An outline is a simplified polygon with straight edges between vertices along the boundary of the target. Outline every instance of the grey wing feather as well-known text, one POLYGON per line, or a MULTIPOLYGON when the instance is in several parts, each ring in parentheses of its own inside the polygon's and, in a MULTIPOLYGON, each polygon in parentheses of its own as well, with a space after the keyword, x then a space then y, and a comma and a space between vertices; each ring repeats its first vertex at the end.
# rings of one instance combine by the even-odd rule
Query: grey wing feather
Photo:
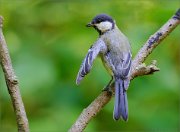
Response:
POLYGON ((128 77, 131 71, 131 65, 132 61, 131 58, 132 56, 130 50, 129 52, 124 54, 124 60, 122 64, 121 75, 122 78, 124 78, 124 82, 123 83, 125 90, 127 90, 129 86, 130 81, 128 77))
POLYGON ((123 78, 127 78, 128 77, 131 70, 131 65, 132 61, 131 58, 132 56, 130 51, 127 53, 123 53, 123 62, 121 68, 121 77, 123 78))
POLYGON ((86 75, 90 72, 91 68, 92 68, 93 62, 99 53, 101 53, 106 52, 106 48, 107 49, 105 44, 102 39, 99 38, 93 46, 89 49, 87 54, 81 65, 81 66, 76 79, 76 83, 77 85, 81 83, 80 82, 85 76, 86 75))

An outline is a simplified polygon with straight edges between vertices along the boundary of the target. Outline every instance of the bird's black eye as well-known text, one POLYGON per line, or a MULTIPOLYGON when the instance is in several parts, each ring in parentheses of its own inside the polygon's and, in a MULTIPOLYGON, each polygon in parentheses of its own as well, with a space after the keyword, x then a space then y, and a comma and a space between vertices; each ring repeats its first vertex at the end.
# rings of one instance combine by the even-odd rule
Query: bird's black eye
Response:
POLYGON ((95 22, 100 23, 101 21, 101 19, 97 19, 97 21, 95 22))

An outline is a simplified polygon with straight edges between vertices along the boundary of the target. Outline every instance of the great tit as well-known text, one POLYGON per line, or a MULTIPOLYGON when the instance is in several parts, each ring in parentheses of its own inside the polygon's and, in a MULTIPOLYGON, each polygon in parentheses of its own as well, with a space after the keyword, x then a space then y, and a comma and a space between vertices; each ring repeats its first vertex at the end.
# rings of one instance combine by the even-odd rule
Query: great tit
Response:
POLYGON ((97 56, 101 56, 100 57, 105 67, 111 76, 112 78, 104 90, 108 90, 114 79, 115 81, 115 99, 113 116, 114 120, 119 120, 117 119, 121 118, 126 121, 127 121, 128 117, 128 103, 126 91, 127 91, 130 81, 128 78, 130 74, 131 70, 131 56, 132 58, 130 44, 127 38, 119 29, 116 24, 115 20, 111 19, 113 18, 108 15, 104 14, 99 14, 93 18, 91 22, 87 24, 87 27, 93 27, 98 31, 99 35, 99 37, 96 42, 92 45, 87 54, 81 65, 80 69, 77 76, 76 82, 77 86, 83 78, 89 73, 92 67, 93 63, 93 62, 97 56))

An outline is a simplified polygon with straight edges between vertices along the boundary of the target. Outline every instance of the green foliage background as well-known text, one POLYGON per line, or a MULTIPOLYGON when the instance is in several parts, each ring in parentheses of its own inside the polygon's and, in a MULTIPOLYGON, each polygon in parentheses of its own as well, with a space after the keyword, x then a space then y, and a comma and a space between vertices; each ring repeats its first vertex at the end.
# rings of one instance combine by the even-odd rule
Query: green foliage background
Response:
MULTIPOLYGON (((133 56, 137 53, 145 41, 167 21, 179 7, 180 0, 161 0, 157 1, 153 0, 131 0, 99 1, 95 0, 89 1, 62 1, 38 0, 0 0, 0 14, 5 18, 3 30, 9 49, 15 71, 20 81, 20 88, 23 99, 29 120, 31 132, 50 132, 67 131, 77 118, 83 109, 88 106, 93 99, 99 94, 110 78, 106 71, 102 65, 100 59, 97 59, 91 72, 82 82, 80 86, 75 85, 76 76, 82 60, 91 44, 93 44, 98 35, 95 30, 86 28, 85 25, 96 15, 100 13, 106 13, 115 18, 118 26, 128 37, 132 45, 133 56)), ((114 99, 92 120, 85 131, 180 131, 180 80, 180 27, 177 27, 150 56, 145 63, 149 64, 154 59, 156 59, 161 70, 153 75, 140 77, 133 80, 128 91, 129 109, 129 118, 128 122, 119 121, 115 122, 112 117, 114 99)), ((13 132, 17 131, 15 117, 8 92, 5 84, 2 69, 0 71, 0 132, 13 132)))

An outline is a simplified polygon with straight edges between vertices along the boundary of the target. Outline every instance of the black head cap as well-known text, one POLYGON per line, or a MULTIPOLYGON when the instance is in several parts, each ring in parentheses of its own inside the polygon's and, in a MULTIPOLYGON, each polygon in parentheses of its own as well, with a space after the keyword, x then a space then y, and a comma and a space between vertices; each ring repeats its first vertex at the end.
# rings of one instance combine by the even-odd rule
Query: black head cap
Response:
POLYGON ((115 23, 112 18, 112 17, 106 14, 100 14, 96 16, 92 19, 92 21, 85 26, 90 27, 94 27, 101 35, 101 32, 93 25, 98 24, 99 24, 99 23, 107 21, 112 23, 112 30, 114 27, 115 23))
POLYGON ((91 23, 94 24, 100 23, 101 22, 108 21, 112 23, 114 23, 114 22, 112 18, 112 17, 106 14, 100 14, 96 16, 95 16, 92 21, 91 23))
POLYGON ((95 24, 97 24, 101 22, 108 21, 114 24, 114 22, 111 16, 110 16, 106 14, 100 14, 96 16, 95 16, 92 21, 88 24, 86 25, 89 27, 95 24))

